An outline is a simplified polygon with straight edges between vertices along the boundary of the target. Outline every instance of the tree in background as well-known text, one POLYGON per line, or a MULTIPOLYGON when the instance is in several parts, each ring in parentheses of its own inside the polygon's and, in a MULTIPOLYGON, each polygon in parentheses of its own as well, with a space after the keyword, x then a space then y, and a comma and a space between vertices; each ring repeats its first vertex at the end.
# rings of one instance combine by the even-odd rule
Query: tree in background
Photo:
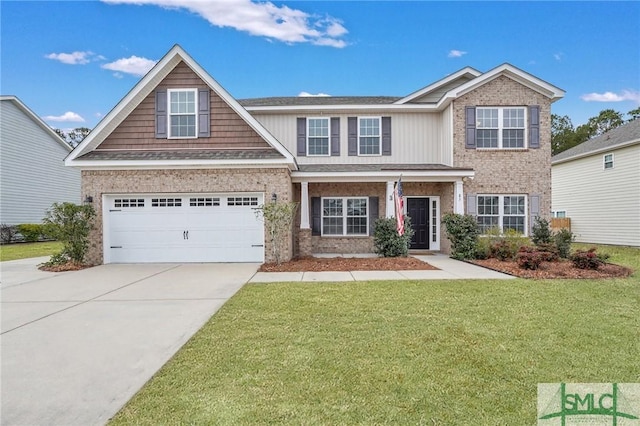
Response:
POLYGON ((640 107, 626 113, 631 117, 627 120, 624 119, 623 114, 612 109, 607 109, 600 112, 598 116, 589 118, 588 122, 575 128, 567 115, 563 116, 552 114, 551 130, 552 132, 552 155, 555 155, 580 144, 594 137, 598 136, 627 122, 640 118, 640 107))
POLYGON ((84 127, 79 127, 66 132, 60 129, 55 128, 54 131, 73 148, 74 148, 90 133, 91 129, 84 127))

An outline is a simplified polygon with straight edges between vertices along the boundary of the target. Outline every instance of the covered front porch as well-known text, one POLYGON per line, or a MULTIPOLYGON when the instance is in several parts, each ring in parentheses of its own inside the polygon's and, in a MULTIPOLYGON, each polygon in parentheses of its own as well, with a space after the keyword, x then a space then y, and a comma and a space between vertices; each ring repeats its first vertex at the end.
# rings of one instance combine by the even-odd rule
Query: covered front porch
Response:
POLYGON ((292 173, 294 201, 299 202, 300 208, 294 231, 294 255, 307 256, 319 253, 370 253, 374 252, 373 239, 374 222, 380 217, 396 217, 394 192, 398 179, 402 180, 404 214, 411 217, 412 226, 415 232, 411 242, 411 249, 448 252, 448 244, 440 229, 441 215, 449 212, 464 213, 464 182, 474 177, 473 169, 458 169, 440 165, 301 165, 300 170, 292 173))

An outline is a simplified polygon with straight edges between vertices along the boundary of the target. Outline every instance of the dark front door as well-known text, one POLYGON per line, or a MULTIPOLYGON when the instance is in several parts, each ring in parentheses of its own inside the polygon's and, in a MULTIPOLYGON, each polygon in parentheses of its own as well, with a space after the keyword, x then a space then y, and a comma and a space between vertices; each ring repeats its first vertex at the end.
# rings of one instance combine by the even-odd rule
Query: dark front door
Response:
POLYGON ((407 214, 411 219, 412 227, 414 231, 414 236, 412 237, 410 249, 429 249, 429 198, 407 198, 407 214))

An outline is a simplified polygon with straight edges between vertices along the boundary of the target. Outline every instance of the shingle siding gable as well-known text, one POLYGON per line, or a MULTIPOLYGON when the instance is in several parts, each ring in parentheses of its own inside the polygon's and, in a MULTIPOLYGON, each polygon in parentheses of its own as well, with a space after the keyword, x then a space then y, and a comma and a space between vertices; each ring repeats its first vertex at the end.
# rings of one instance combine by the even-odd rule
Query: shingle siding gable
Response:
MULTIPOLYGON (((156 134, 156 92, 154 91, 144 99, 100 145, 97 149, 166 149, 171 150, 188 149, 255 148, 270 148, 269 144, 261 137, 231 108, 214 91, 210 90, 210 120, 209 137, 202 137, 191 139, 157 139, 156 134)), ((209 88, 185 63, 181 62, 172 71, 157 87, 156 90, 164 90, 172 88, 192 88, 205 90, 209 88)), ((201 129, 202 134, 206 131, 201 129)))

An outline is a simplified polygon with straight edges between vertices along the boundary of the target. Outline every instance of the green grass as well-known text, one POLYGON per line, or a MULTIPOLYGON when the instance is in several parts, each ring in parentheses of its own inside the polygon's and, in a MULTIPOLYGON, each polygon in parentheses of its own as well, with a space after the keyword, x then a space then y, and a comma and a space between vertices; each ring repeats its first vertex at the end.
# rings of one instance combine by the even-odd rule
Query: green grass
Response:
POLYGON ((62 243, 55 241, 50 242, 20 243, 4 245, 0 245, 0 261, 5 261, 16 260, 35 257, 48 256, 60 251, 62 248, 62 243))
MULTIPOLYGON (((640 382, 640 282, 637 273, 632 278, 604 280, 528 280, 398 281, 312 284, 288 283, 247 285, 233 297, 115 417, 112 424, 396 424, 536 424, 537 384, 551 382, 640 382)), ((640 250, 614 248, 611 260, 637 268, 640 250)))

